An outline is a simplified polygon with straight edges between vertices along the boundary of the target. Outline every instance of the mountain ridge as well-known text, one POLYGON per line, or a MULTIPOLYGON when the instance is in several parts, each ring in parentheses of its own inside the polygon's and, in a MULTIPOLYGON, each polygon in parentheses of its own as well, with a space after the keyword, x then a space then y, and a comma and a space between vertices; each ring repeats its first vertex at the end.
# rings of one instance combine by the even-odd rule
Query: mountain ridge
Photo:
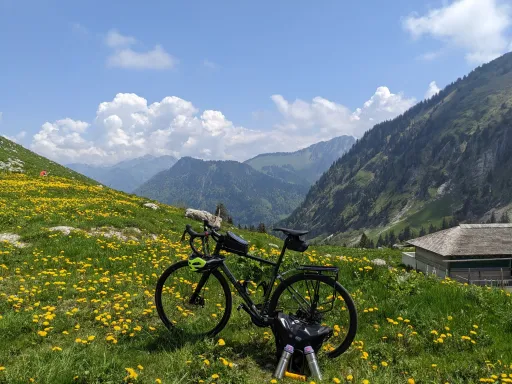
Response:
POLYGON ((512 54, 509 53, 474 70, 446 87, 436 95, 415 105, 398 117, 378 124, 364 134, 362 138, 324 173, 308 192, 303 203, 281 224, 294 226, 302 223, 311 228, 313 237, 337 233, 366 230, 387 230, 392 227, 409 225, 416 228, 429 223, 439 223, 443 218, 454 217, 460 220, 476 220, 490 210, 511 204, 512 196, 508 189, 512 182, 505 169, 511 163, 512 133, 512 54))
POLYGON ((247 225, 256 225, 261 222, 268 224, 275 222, 291 212, 300 202, 307 191, 306 186, 292 184, 265 174, 256 170, 249 165, 231 160, 223 160, 207 161, 184 156, 170 169, 160 172, 134 191, 134 193, 168 204, 177 204, 199 209, 203 209, 213 212, 217 203, 222 202, 226 207, 236 223, 247 225))
POLYGON ((114 189, 120 190, 124 192, 131 193, 138 187, 160 171, 170 168, 177 160, 175 157, 167 155, 160 156, 144 155, 144 156, 132 159, 124 160, 113 165, 103 166, 99 166, 80 163, 73 163, 66 165, 70 168, 102 183, 114 189))
POLYGON ((356 141, 355 137, 346 135, 336 137, 332 139, 318 142, 309 146, 293 152, 285 152, 263 153, 243 162, 248 164, 257 170, 267 174, 296 184, 311 185, 328 169, 330 165, 351 147, 356 141))

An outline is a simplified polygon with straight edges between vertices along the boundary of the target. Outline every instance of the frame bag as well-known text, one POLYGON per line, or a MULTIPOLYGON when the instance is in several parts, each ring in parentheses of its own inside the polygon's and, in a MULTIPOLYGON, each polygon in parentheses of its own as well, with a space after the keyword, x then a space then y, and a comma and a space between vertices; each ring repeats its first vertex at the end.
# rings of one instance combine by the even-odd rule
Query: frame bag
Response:
POLYGON ((230 231, 228 231, 224 238, 222 245, 222 249, 228 252, 243 256, 248 253, 248 242, 230 231))

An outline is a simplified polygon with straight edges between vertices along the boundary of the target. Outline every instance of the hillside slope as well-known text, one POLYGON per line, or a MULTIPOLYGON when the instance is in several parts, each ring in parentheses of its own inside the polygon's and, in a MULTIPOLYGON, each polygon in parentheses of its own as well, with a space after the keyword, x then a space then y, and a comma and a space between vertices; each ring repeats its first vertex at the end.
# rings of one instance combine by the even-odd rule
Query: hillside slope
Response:
POLYGON ((512 202, 512 94, 512 52, 479 68, 448 86, 431 99, 421 102, 397 118, 377 125, 369 131, 340 159, 326 172, 310 190, 304 202, 283 224, 293 226, 300 224, 313 229, 313 236, 371 228, 385 228, 408 225, 417 228, 430 222, 437 224, 445 216, 454 216, 459 220, 477 220, 491 209, 505 207, 512 202))
POLYGON ((38 176, 42 170, 46 170, 49 175, 69 178, 79 180, 86 183, 97 183, 93 180, 81 174, 39 155, 0 135, 0 175, 4 174, 9 174, 13 172, 18 173, 24 173, 31 176, 38 176))
MULTIPOLYGON (((0 181, 0 236, 18 235, 24 247, 0 240, 0 383, 82 384, 97 383, 207 383, 261 384, 270 382, 275 364, 275 345, 270 330, 254 326, 244 311, 233 310, 228 326, 214 339, 180 341, 163 326, 155 310, 154 293, 157 279, 169 265, 188 257, 190 250, 187 243, 178 242, 185 224, 190 223, 199 231, 200 225, 184 218, 184 210, 164 205, 155 210, 144 207, 146 199, 74 180, 52 176, 44 178, 22 174, 3 173, 0 181), (69 226, 52 232, 52 226, 69 226), (103 236, 98 229, 105 226, 103 236)), ((324 381, 382 384, 415 382, 460 384, 497 381, 496 377, 512 375, 512 324, 510 317, 512 298, 502 290, 470 286, 406 271, 399 266, 400 254, 393 250, 368 250, 311 246, 305 254, 288 252, 282 270, 288 270, 297 263, 339 266, 339 280, 353 296, 359 313, 359 326, 356 340, 347 352, 337 359, 319 358, 324 381), (378 267, 370 262, 374 258, 384 259, 391 267, 378 267)), ((251 252, 274 261, 280 252, 269 243, 282 245, 282 241, 270 235, 245 231, 224 225, 250 241, 251 252)), ((260 271, 255 264, 229 254, 225 260, 238 279, 251 277, 260 271)), ((263 295, 248 285, 252 298, 259 303, 263 295)), ((233 309, 242 303, 238 295, 233 295, 233 309)), ((261 270, 267 282, 271 271, 270 267, 261 270)))
POLYGON ((257 171, 248 165, 234 161, 205 161, 187 157, 181 159, 170 169, 156 175, 142 186, 135 190, 136 194, 169 204, 176 204, 199 209, 203 209, 213 212, 217 204, 222 201, 237 224, 256 225, 261 222, 269 224, 281 219, 292 212, 301 202, 307 191, 307 186, 290 184, 257 171))
POLYGON ((297 184, 310 185, 317 181, 320 177, 332 164, 335 161, 348 151, 355 142, 354 136, 340 136, 327 141, 323 141, 312 145, 306 148, 293 152, 282 152, 261 154, 255 157, 245 161, 245 163, 260 171, 272 176, 283 179, 285 181, 297 184))
POLYGON ((98 166, 78 163, 68 164, 68 167, 89 177, 105 185, 115 189, 129 193, 133 192, 137 188, 156 174, 171 167, 176 163, 177 159, 172 156, 161 156, 157 157, 150 155, 145 156, 120 162, 111 166, 98 166))

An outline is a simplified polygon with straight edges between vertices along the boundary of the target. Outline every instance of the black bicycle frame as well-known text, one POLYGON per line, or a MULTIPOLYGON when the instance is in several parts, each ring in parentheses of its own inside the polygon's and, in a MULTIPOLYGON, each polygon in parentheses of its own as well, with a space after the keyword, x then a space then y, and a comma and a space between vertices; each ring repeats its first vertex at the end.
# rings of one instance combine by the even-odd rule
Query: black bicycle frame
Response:
MULTIPOLYGON (((269 284, 269 288, 266 290, 261 311, 256 306, 256 305, 243 287, 224 262, 219 267, 233 285, 248 307, 244 308, 250 310, 250 315, 254 316, 259 320, 263 322, 265 321, 265 317, 267 311, 270 298, 276 279, 282 280, 279 274, 279 269, 282 263, 287 248, 288 238, 285 241, 277 262, 270 261, 253 255, 247 254, 242 256, 256 261, 263 264, 273 266, 273 270, 269 284)), ((221 244, 217 242, 213 256, 219 256, 221 248, 221 244)))
MULTIPOLYGON (((278 279, 283 282, 282 275, 286 274, 292 270, 279 274, 279 270, 284 258, 285 253, 288 245, 289 238, 287 236, 277 262, 270 261, 250 254, 240 256, 245 257, 267 265, 273 266, 273 271, 268 289, 266 290, 261 309, 258 309, 255 304, 242 285, 230 270, 224 261, 225 257, 220 255, 222 247, 221 242, 217 242, 212 257, 222 258, 222 262, 215 269, 219 268, 233 285, 245 303, 238 307, 245 310, 251 317, 255 323, 259 323, 262 327, 269 324, 268 313, 268 306, 275 282, 278 279)), ((299 266, 293 270, 316 272, 327 271, 336 272, 336 281, 338 269, 335 267, 313 266, 299 266)), ((198 296, 209 277, 212 271, 204 272, 194 292, 191 297, 191 303, 198 296)), ((209 253, 208 236, 203 236, 202 240, 203 251, 207 256, 209 253)), ((190 245, 195 252, 198 252, 193 245, 193 238, 190 238, 190 245)))

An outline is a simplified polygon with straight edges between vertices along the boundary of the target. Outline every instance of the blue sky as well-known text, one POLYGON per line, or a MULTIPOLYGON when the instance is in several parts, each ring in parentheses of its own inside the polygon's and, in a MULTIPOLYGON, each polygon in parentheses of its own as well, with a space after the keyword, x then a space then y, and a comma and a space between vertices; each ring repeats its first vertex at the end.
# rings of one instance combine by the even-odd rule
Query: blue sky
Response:
POLYGON ((0 132, 37 152, 62 162, 112 162, 149 153, 157 154, 193 155, 204 158, 232 158, 242 160, 259 152, 295 149, 342 134, 360 135, 376 122, 393 117, 425 97, 430 84, 431 93, 483 63, 512 49, 511 10, 507 3, 497 0, 421 1, 417 0, 371 1, 224 1, 147 1, 50 1, 0 0, 0 132))

